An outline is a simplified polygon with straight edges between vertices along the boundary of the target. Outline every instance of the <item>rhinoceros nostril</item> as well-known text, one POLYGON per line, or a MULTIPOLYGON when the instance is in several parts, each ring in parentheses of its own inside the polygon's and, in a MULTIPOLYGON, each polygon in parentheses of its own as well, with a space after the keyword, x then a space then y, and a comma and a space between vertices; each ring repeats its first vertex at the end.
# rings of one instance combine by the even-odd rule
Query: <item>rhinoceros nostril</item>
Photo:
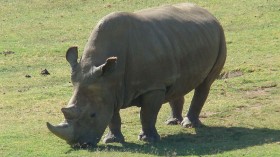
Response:
POLYGON ((96 115, 97 114, 93 113, 89 116, 92 118, 94 118, 96 115))

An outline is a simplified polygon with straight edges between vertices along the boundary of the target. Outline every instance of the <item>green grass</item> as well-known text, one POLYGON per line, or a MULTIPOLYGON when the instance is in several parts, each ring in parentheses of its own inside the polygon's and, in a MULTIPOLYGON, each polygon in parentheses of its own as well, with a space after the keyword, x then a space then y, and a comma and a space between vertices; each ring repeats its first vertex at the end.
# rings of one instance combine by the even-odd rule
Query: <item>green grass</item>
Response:
MULTIPOLYGON (((80 55, 92 29, 101 17, 113 11, 133 11, 149 7, 180 2, 184 0, 97 0, 93 1, 85 0, 72 0, 71 2, 62 0, 1 0, 0 11, 0 52, 11 51, 15 54, 0 55, 0 156, 205 156, 280 156, 280 92, 279 88, 280 76, 280 17, 280 0, 244 0, 240 1, 230 0, 213 0, 209 1, 195 0, 190 1, 206 8, 218 18, 224 27, 227 40, 228 56, 224 71, 226 73, 237 71, 242 72, 241 76, 218 80, 213 84, 210 95, 201 114, 201 119, 207 127, 196 129, 188 129, 177 126, 165 126, 164 121, 169 117, 169 107, 165 104, 160 111, 157 123, 157 127, 162 139, 159 143, 149 144, 136 140, 141 128, 139 117, 139 108, 133 107, 121 111, 123 123, 122 128, 127 144, 110 144, 106 145, 100 142, 97 148, 82 150, 76 150, 71 148, 62 140, 56 137, 47 130, 45 122, 50 121, 58 124, 63 118, 60 108, 66 105, 72 94, 69 67, 65 59, 65 52, 69 46, 75 45, 79 46, 80 55), (44 76, 40 75, 41 70, 46 68, 52 75, 44 76), (28 74, 32 78, 25 78, 28 74)), ((186 114, 192 93, 186 95, 186 104, 184 110, 186 114)))

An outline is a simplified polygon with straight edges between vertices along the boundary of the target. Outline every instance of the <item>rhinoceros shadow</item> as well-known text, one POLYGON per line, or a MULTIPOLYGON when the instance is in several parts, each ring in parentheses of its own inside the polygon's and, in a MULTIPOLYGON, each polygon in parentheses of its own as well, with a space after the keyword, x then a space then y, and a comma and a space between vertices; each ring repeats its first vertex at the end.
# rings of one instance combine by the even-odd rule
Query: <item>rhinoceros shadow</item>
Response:
POLYGON ((176 156, 199 155, 211 155, 239 149, 243 149, 249 147, 255 146, 259 146, 265 144, 280 142, 280 130, 276 130, 265 128, 258 128, 250 129, 252 128, 234 127, 205 127, 196 129, 196 134, 180 133, 179 134, 163 136, 160 142, 152 144, 146 143, 148 144, 125 143, 120 146, 111 145, 107 145, 99 146, 96 148, 89 149, 89 151, 112 151, 127 152, 148 154, 160 156, 176 156))

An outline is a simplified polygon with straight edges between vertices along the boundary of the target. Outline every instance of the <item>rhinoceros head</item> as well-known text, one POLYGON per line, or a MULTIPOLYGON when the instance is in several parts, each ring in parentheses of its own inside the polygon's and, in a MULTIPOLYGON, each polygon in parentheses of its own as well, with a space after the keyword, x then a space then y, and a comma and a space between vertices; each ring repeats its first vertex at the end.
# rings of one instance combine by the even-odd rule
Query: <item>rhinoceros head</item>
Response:
POLYGON ((112 93, 112 83, 108 83, 106 80, 110 75, 115 66, 117 58, 113 57, 107 59, 106 63, 96 67, 90 64, 85 61, 77 62, 78 54, 77 47, 72 47, 67 50, 66 57, 67 61, 70 63, 72 71, 71 78, 74 88, 73 96, 66 107, 61 109, 61 110, 66 120, 58 125, 54 126, 47 122, 47 126, 50 131, 62 139, 66 140, 67 143, 71 145, 81 144, 90 144, 94 145, 98 143, 113 115, 114 109, 114 97, 112 93))

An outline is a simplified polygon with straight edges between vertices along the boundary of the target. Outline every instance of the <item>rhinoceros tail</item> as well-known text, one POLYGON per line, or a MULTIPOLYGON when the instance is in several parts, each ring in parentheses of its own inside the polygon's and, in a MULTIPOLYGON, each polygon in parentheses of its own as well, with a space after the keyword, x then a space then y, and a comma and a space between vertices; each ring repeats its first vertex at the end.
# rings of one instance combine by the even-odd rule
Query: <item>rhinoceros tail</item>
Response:
POLYGON ((219 52, 215 63, 210 72, 206 78, 203 83, 208 85, 211 86, 211 85, 218 77, 220 73, 221 72, 226 60, 227 52, 225 36, 223 28, 220 25, 220 39, 219 52))

